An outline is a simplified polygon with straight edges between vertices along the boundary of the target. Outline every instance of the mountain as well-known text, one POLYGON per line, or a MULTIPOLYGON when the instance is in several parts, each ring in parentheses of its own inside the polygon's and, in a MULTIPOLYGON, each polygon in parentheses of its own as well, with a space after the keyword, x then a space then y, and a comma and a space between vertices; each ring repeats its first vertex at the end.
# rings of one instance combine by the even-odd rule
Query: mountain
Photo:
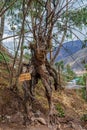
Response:
POLYGON ((87 48, 83 48, 85 49, 82 49, 70 56, 67 57, 63 60, 64 62, 65 67, 68 63, 74 71, 80 70, 84 70, 84 64, 86 64, 87 62, 87 48))
MULTIPOLYGON (((70 42, 67 42, 63 44, 63 45, 60 50, 59 54, 58 55, 56 59, 55 62, 61 61, 60 60, 64 60, 66 57, 73 55, 74 53, 78 52, 80 50, 81 50, 84 42, 83 41, 77 40, 76 41, 70 41, 70 42)), ((86 43, 86 46, 87 46, 87 43, 86 43)), ((54 51, 54 54, 56 50, 54 51)), ((57 48, 56 48, 57 49, 57 48)))

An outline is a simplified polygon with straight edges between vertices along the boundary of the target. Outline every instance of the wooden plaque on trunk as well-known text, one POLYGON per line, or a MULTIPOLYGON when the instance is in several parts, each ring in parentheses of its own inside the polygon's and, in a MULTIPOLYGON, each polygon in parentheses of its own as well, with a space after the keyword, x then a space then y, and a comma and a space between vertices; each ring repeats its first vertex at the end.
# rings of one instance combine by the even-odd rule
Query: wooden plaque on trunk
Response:
POLYGON ((26 80, 31 80, 31 74, 29 73, 23 73, 25 74, 21 74, 19 77, 19 82, 22 82, 26 80))

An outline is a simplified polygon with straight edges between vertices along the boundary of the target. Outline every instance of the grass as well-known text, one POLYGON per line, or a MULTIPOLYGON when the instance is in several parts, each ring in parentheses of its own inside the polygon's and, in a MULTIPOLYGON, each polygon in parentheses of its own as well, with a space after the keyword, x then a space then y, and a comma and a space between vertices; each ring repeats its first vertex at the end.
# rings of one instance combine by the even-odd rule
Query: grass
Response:
POLYGON ((10 60, 9 56, 7 54, 3 53, 2 52, 3 56, 0 54, 0 62, 4 62, 6 60, 6 62, 9 62, 10 60), (5 58, 5 60, 3 59, 5 58), (3 57, 4 55, 4 58, 3 57))
POLYGON ((58 113, 58 116, 61 117, 65 117, 65 113, 63 108, 62 108, 61 104, 56 104, 56 109, 58 113))
POLYGON ((87 121, 87 114, 83 114, 82 118, 81 116, 81 121, 87 121))

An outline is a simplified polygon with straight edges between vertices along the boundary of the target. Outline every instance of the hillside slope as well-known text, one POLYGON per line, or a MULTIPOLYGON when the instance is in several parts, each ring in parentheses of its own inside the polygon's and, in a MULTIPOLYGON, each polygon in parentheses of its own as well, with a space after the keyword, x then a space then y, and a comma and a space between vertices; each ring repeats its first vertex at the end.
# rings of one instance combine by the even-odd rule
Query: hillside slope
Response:
MULTIPOLYGON (((0 78, 1 76, 0 83, 0 129, 2 130, 6 129, 5 130, 43 130, 87 130, 87 121, 82 121, 81 119, 85 113, 86 115, 87 113, 87 104, 82 98, 82 92, 81 90, 77 90, 65 89, 57 91, 58 92, 53 91, 52 97, 52 101, 54 105, 56 112, 56 116, 54 112, 53 119, 53 121, 55 117, 57 121, 56 125, 54 125, 50 128, 47 127, 48 111, 49 113, 48 105, 46 97, 44 88, 40 82, 36 85, 35 90, 36 97, 36 101, 34 102, 33 109, 29 106, 30 104, 29 102, 28 106, 29 110, 30 110, 28 114, 32 117, 32 119, 26 127, 23 126, 23 116, 24 112, 23 111, 23 107, 19 101, 16 94, 14 93, 9 89, 8 82, 9 79, 5 64, 1 64, 0 73, 0 78), (40 119, 44 119, 43 120, 42 122, 45 120, 46 124, 41 122, 36 119, 35 121, 35 115, 38 115, 38 111, 40 114, 40 119), (57 126, 56 127, 56 128, 53 127, 57 126)), ((19 93, 21 97, 23 96, 22 85, 23 84, 19 84, 19 93)), ((85 54, 87 52, 86 48, 85 50, 85 54)), ((78 57, 78 54, 77 55, 78 57)))
MULTIPOLYGON (((3 115, 4 119, 0 118, 0 126, 1 130, 2 130, 5 128, 7 130, 26 130, 30 129, 35 130, 39 130, 40 128, 44 130, 83 130, 87 130, 87 126, 86 122, 82 121, 81 120, 82 116, 83 118, 83 114, 87 114, 87 103, 82 99, 81 95, 81 91, 72 90, 64 89, 66 90, 61 90, 57 92, 53 92, 52 99, 54 105, 56 109, 57 115, 54 115, 53 119, 54 118, 57 116, 57 122, 59 123, 50 128, 47 127, 47 124, 43 124, 37 121, 32 120, 32 121, 31 125, 28 125, 27 128, 22 125, 23 121, 23 111, 21 106, 19 110, 19 105, 16 96, 7 88, 1 88, 0 91, 0 115, 4 114, 3 115), (55 128, 56 126, 56 129, 55 128)), ((34 112, 32 116, 31 116, 33 120, 36 117, 32 117, 39 112, 40 113, 40 119, 42 119, 42 122, 47 121, 48 117, 47 116, 48 110, 48 106, 47 101, 44 94, 45 94, 44 91, 43 87, 40 82, 40 84, 37 85, 36 90, 36 94, 37 100, 34 105, 33 110, 34 112)), ((38 118, 35 119, 38 119, 39 117, 38 118)), ((30 113, 31 115, 31 112, 30 113)))
MULTIPOLYGON (((59 62, 57 61, 62 60, 69 56, 70 56, 82 49, 83 43, 85 42, 78 40, 74 41, 70 41, 63 44, 57 57, 55 61, 55 62, 59 62)), ((54 54, 55 52, 55 51, 57 48, 54 50, 54 54)), ((86 45, 87 47, 87 42, 86 45)))
POLYGON ((74 54, 70 56, 69 56, 63 60, 66 67, 67 63, 68 64, 70 65, 72 69, 77 70, 84 70, 84 66, 83 62, 87 63, 87 48, 83 48, 85 49, 82 49, 74 54))
POLYGON ((8 55, 9 58, 13 59, 13 57, 11 53, 10 53, 8 49, 6 49, 6 47, 2 44, 0 44, 0 51, 6 53, 4 54, 8 55))

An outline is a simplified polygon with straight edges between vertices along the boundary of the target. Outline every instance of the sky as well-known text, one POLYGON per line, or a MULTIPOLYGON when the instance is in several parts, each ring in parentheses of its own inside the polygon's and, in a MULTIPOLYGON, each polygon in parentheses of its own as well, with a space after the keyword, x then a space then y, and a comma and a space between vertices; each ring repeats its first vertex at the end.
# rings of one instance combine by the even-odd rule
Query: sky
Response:
MULTIPOLYGON (((75 3, 75 4, 72 4, 70 8, 72 8, 72 9, 78 9, 79 7, 82 7, 82 6, 87 6, 87 0, 73 0, 73 3, 75 3)), ((3 43, 9 50, 11 53, 14 53, 14 47, 13 47, 12 41, 15 39, 11 38, 3 41, 3 43)), ((85 28, 84 26, 82 30, 80 30, 80 32, 76 31, 76 30, 73 30, 74 33, 76 34, 81 40, 84 40, 85 37, 85 35, 87 31, 87 28, 85 28), (80 32, 82 32, 80 33, 80 32), (81 33, 83 33, 81 34, 81 33)), ((3 37, 8 37, 9 35, 12 35, 12 32, 10 31, 10 26, 8 24, 7 20, 5 22, 4 36, 3 37)), ((65 39, 65 41, 64 42, 71 41, 73 39, 73 40, 77 40, 77 38, 73 34, 72 39, 69 39, 69 38, 68 39, 65 39)), ((62 2, 66 0, 62 0, 62 2)), ((78 30, 78 29, 77 30, 78 30)))

